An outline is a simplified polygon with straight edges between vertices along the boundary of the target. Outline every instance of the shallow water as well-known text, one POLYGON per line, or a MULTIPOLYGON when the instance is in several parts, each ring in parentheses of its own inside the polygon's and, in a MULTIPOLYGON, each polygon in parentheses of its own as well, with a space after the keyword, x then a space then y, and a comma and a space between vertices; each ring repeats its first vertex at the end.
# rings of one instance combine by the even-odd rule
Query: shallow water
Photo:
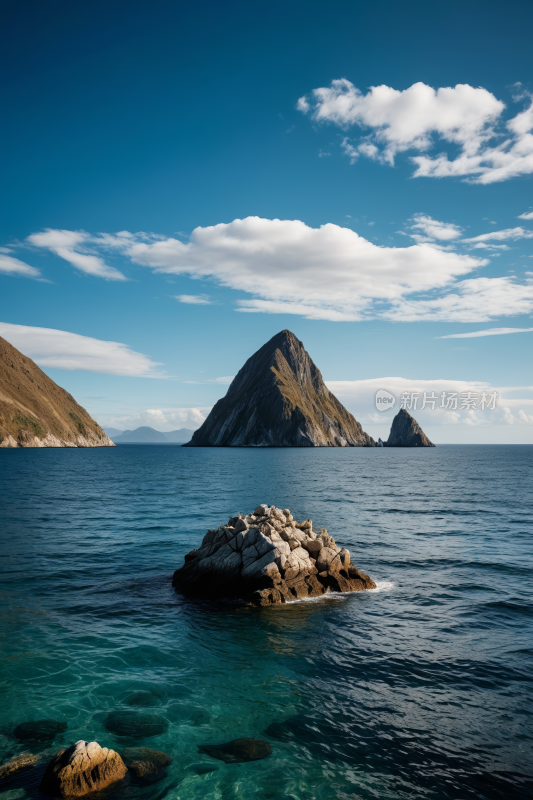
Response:
MULTIPOLYGON (((130 784, 104 793, 111 800, 265 799, 322 800, 353 798, 530 798, 533 794, 532 656, 533 652, 533 446, 452 446, 423 450, 354 449, 266 450, 201 449, 132 445, 94 450, 0 450, 1 601, 0 615, 0 760, 27 750, 51 752, 82 737, 116 749, 144 745, 168 752, 174 759, 163 780, 148 786, 130 784), (329 597, 266 609, 246 609, 188 601, 171 589, 171 575, 207 530, 262 502, 273 503, 328 529, 339 545, 349 547, 354 564, 377 580, 377 591, 329 597), (200 744, 220 743, 243 735, 269 739, 273 752, 269 759, 229 766, 197 751, 200 744), (51 742, 21 743, 11 736, 17 723, 46 718, 67 722, 68 730, 51 742)), ((1 800, 37 800, 42 765, 0 784, 1 800)))

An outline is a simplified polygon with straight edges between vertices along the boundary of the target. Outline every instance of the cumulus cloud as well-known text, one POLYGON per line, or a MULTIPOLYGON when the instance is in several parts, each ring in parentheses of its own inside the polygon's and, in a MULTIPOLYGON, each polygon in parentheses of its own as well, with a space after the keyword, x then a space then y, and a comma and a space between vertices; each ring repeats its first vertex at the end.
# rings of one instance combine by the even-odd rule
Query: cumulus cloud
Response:
POLYGON ((129 415, 100 415, 98 419, 99 423, 108 427, 114 427, 120 430, 134 430, 139 427, 146 426, 165 432, 183 428, 194 430, 200 427, 211 409, 207 407, 194 407, 192 408, 177 408, 149 409, 129 415))
POLYGON ((392 376, 362 380, 348 381, 326 380, 327 386, 356 417, 363 424, 382 424, 388 433, 392 419, 401 406, 402 394, 412 395, 412 405, 409 409, 423 428, 461 424, 472 425, 510 425, 519 420, 521 424, 533 424, 533 417, 520 407, 529 409, 533 400, 526 397, 509 400, 506 395, 520 390, 524 393, 531 393, 533 387, 497 387, 485 382, 443 379, 423 380, 392 376), (386 411, 377 412, 375 402, 376 392, 381 389, 391 392, 396 399, 394 406, 386 411), (495 408, 480 408, 483 392, 488 402, 493 392, 497 393, 495 408), (469 402, 475 404, 476 408, 468 408, 469 402))
POLYGON ((0 273, 14 275, 18 275, 29 278, 40 279, 41 275, 40 271, 14 257, 7 255, 10 251, 6 248, 0 248, 0 273))
POLYGON ((126 276, 118 270, 106 264, 102 258, 91 252, 90 245, 92 238, 89 234, 83 231, 74 231, 47 229, 46 231, 28 236, 27 242, 36 247, 47 249, 68 262, 78 270, 92 276, 100 277, 108 280, 121 281, 127 280, 126 276))
POLYGON ((502 335, 523 332, 532 332, 533 328, 503 328, 494 328, 466 333, 462 333, 452 334, 435 338, 443 339, 460 338, 473 338, 497 335, 502 335))
MULTIPOLYGON (((506 105, 486 89, 465 84, 434 89, 420 81, 402 92, 385 85, 371 87, 366 95, 346 78, 333 80, 330 86, 318 88, 298 100, 298 109, 316 121, 333 123, 344 130, 356 126, 362 130, 362 138, 354 144, 345 136, 342 147, 353 163, 361 155, 392 166, 398 153, 414 150, 422 154, 411 157, 416 166, 415 177, 436 177, 459 176, 476 183, 491 183, 533 172, 533 104, 504 123, 502 116, 506 105), (459 155, 450 160, 447 154, 425 155, 440 142, 460 147, 459 155)), ((522 91, 515 100, 532 99, 522 91)))
POLYGON ((447 242, 460 238, 462 233, 462 228, 454 223, 448 223, 433 219, 432 217, 420 213, 414 216, 414 221, 410 228, 416 232, 412 237, 419 241, 431 241, 435 240, 447 242))
POLYGON ((526 212, 518 216, 519 219, 528 220, 533 220, 533 211, 529 211, 531 212, 526 212))
POLYGON ((39 366, 71 370, 83 370, 100 373, 133 377, 163 378, 167 376, 157 369, 161 365, 142 354, 132 350, 126 345, 121 343, 101 340, 69 332, 53 329, 20 325, 1 322, 0 327, 0 334, 22 353, 36 361, 39 366))
POLYGON ((196 305, 208 305, 212 304, 208 296, 203 294, 201 295, 191 295, 183 294, 183 295, 174 296, 178 301, 185 304, 196 305))
POLYGON ((488 263, 485 259, 445 251, 428 243, 421 243, 402 248, 377 246, 350 229, 327 223, 315 229, 298 220, 249 218, 193 230, 188 243, 171 238, 149 242, 136 240, 116 245, 136 263, 150 267, 157 272, 188 275, 194 278, 211 278, 223 285, 243 291, 256 297, 240 304, 240 310, 248 312, 291 313, 317 319, 354 320, 380 313, 380 304, 397 300, 410 293, 442 289, 452 284, 456 279, 488 263))

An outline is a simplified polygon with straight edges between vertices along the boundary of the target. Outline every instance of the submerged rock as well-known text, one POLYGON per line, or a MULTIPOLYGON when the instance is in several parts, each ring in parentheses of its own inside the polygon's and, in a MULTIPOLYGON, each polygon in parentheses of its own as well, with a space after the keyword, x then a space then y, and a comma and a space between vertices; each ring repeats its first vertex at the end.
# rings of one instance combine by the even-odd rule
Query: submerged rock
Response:
POLYGON ((400 409, 393 420, 389 437, 386 443, 382 444, 386 447, 436 447, 425 434, 415 419, 408 413, 406 409, 400 409))
POLYGON ((161 698, 153 692, 146 690, 139 690, 132 693, 125 698, 124 704, 131 706, 146 707, 160 706, 162 703, 161 698))
POLYGON ((70 747, 58 754, 50 763, 46 769, 39 788, 45 794, 58 795, 63 798, 80 796, 100 790, 113 783, 122 779, 127 774, 127 769, 120 755, 114 751, 107 748, 103 748, 96 742, 88 742, 81 740, 70 747))
POLYGON ((19 772, 32 766, 38 761, 39 761, 41 756, 29 753, 23 753, 13 758, 9 761, 1 765, 0 766, 0 779, 5 780, 14 776, 19 772))
POLYGON ((147 738, 164 733, 168 727, 168 723, 166 719, 156 714, 150 713, 140 713, 133 711, 126 711, 118 710, 110 713, 104 723, 107 730, 119 736, 136 739, 147 738))
POLYGON ((202 745, 198 746, 199 752, 221 760, 225 763, 240 763, 263 759, 269 756, 272 752, 271 745, 267 741, 254 738, 241 738, 221 744, 213 745, 202 745))
POLYGON ((53 740, 57 735, 66 731, 68 726, 66 722, 50 719, 44 719, 40 720, 35 720, 21 723, 17 725, 13 732, 13 736, 20 741, 49 742, 53 740))
POLYGON ((351 564, 349 551, 338 547, 324 528, 318 536, 312 529, 311 519, 298 524, 287 509, 282 511, 274 506, 261 505, 256 508, 254 513, 230 518, 227 525, 208 531, 203 540, 201 547, 186 554, 184 565, 173 574, 173 585, 184 594, 212 599, 237 597, 246 599, 253 605, 266 606, 309 597, 318 597, 329 592, 351 592, 375 588, 375 583, 365 574, 360 572, 351 564))
POLYGON ((124 748, 120 754, 129 771, 137 778, 150 782, 157 780, 165 774, 164 768, 172 762, 172 758, 164 752, 143 747, 124 748))

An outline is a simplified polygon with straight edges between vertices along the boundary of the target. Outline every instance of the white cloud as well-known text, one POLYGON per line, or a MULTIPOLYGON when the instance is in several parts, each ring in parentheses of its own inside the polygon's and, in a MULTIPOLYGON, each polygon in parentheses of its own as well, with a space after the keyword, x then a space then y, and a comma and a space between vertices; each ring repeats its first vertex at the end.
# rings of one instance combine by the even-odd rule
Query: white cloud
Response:
POLYGON ((223 285, 249 293, 255 297, 240 304, 240 310, 273 313, 291 313, 317 319, 354 320, 381 314, 381 303, 398 300, 411 293, 445 288, 453 284, 456 279, 486 264, 487 260, 445 251, 440 247, 423 243, 401 248, 377 246, 351 230, 332 224, 312 228, 297 220, 249 218, 193 230, 188 245, 174 238, 149 242, 126 239, 116 245, 135 262, 164 273, 189 275, 195 278, 211 278, 223 285))
POLYGON ((177 408, 150 409, 129 415, 99 415, 98 420, 101 425, 118 428, 120 430, 134 430, 139 427, 146 426, 165 432, 183 428, 194 430, 200 427, 211 409, 207 407, 198 407, 194 408, 177 408))
POLYGON ((462 338, 473 338, 497 335, 509 334, 523 332, 532 332, 533 328, 493 328, 489 329, 467 333, 452 334, 435 338, 443 339, 462 338))
POLYGON ((450 241, 460 238, 462 231, 461 227, 453 223, 447 223, 436 220, 427 215, 417 213, 414 217, 414 223, 410 226, 412 230, 418 231, 424 236, 412 236, 419 241, 429 241, 433 240, 444 241, 450 241))
MULTIPOLYGON (((413 176, 439 177, 459 176, 471 181, 486 184, 533 172, 533 104, 505 123, 501 117, 506 106, 486 89, 465 84, 435 89, 420 82, 402 91, 384 85, 372 87, 365 95, 347 79, 332 80, 331 86, 318 88, 299 100, 297 108, 317 122, 330 122, 345 130, 355 125, 367 132, 355 145, 345 138, 342 147, 353 163, 362 155, 393 166, 396 154, 414 149, 423 154, 411 159, 417 168, 413 176), (446 153, 430 156, 424 154, 436 145, 436 140, 460 147, 460 154, 450 161, 446 153)), ((531 99, 523 91, 516 99, 531 99)))
POLYGON ((132 350, 126 345, 121 343, 101 340, 64 331, 47 328, 25 326, 1 322, 0 327, 0 334, 25 355, 33 359, 40 366, 71 370, 80 370, 132 377, 162 378, 167 377, 156 368, 161 365, 148 357, 132 350))
POLYGON ((533 238, 533 231, 527 230, 521 227, 516 227, 511 229, 506 229, 498 231, 493 231, 473 237, 468 238, 461 240, 465 243, 472 243, 492 241, 513 240, 533 238))
POLYGON ((523 412, 520 406, 529 407, 533 402, 530 398, 508 400, 506 394, 520 390, 526 393, 532 393, 533 387, 495 387, 485 382, 443 379, 423 380, 390 376, 365 380, 345 381, 326 380, 327 386, 363 425, 381 423, 388 434, 393 417, 400 409, 402 393, 418 393, 416 400, 416 408, 408 409, 423 428, 454 425, 474 425, 497 426, 513 424, 516 418, 509 408, 520 409, 514 413, 519 417, 522 424, 533 424, 533 416, 523 412), (488 399, 493 392, 497 392, 498 396, 495 409, 477 409, 460 408, 465 401, 466 392, 476 396, 476 405, 479 406, 483 391, 488 399), (392 409, 380 412, 376 410, 375 401, 376 391, 383 389, 395 395, 396 402, 392 409), (436 398, 435 403, 427 402, 424 409, 424 393, 429 402, 432 396, 436 398), (450 393, 456 393, 456 407, 453 399, 450 393))
POLYGON ((528 314, 533 310, 533 280, 529 279, 523 284, 518 283, 511 277, 481 278, 464 280, 455 284, 453 291, 436 298, 427 300, 423 299, 410 300, 403 298, 393 303, 393 307, 382 315, 385 318, 395 322, 423 321, 485 322, 498 317, 528 314))
POLYGON ((88 246, 93 239, 90 235, 82 231, 75 231, 46 229, 46 231, 28 236, 27 240, 31 245, 49 250, 68 262, 78 270, 90 275, 104 278, 108 280, 123 281, 127 280, 126 276, 118 270, 106 264, 103 259, 91 252, 88 246))
POLYGON ((206 295, 189 295, 186 294, 182 295, 174 296, 178 301, 185 304, 198 305, 208 305, 212 304, 208 296, 206 295))
POLYGON ((518 216, 519 219, 528 220, 533 220, 533 211, 529 211, 531 212, 526 212, 518 216))
POLYGON ((9 251, 7 248, 0 248, 0 273, 15 275, 19 275, 25 277, 37 279, 41 278, 41 274, 38 270, 14 257, 7 255, 9 251))

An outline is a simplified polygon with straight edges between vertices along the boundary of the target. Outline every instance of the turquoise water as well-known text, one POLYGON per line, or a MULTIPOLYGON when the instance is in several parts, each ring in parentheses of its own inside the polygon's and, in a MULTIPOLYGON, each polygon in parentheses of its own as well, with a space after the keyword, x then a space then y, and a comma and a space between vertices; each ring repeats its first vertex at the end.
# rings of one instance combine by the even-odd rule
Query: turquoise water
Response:
MULTIPOLYGON (((19 722, 47 718, 66 722, 69 730, 37 748, 53 750, 82 738, 115 748, 141 744, 168 752, 174 760, 163 780, 148 786, 129 785, 103 795, 114 800, 264 799, 321 800, 352 798, 530 798, 533 794, 532 656, 533 652, 533 446, 451 446, 425 450, 337 449, 284 450, 203 449, 129 445, 106 450, 0 450, 1 602, 0 635, 0 756, 2 760, 28 749, 11 735, 19 722), (376 580, 379 590, 258 610, 204 604, 184 599, 171 588, 171 575, 207 530, 262 502, 290 508, 297 518, 310 517, 351 551, 353 563, 376 580), (268 739, 274 752, 266 760, 230 766, 198 752, 198 745, 223 742, 243 735, 268 739), (134 713, 129 737, 119 736, 105 727, 109 714, 134 713)), ((40 766, 0 785, 5 800, 39 799, 40 766)))

